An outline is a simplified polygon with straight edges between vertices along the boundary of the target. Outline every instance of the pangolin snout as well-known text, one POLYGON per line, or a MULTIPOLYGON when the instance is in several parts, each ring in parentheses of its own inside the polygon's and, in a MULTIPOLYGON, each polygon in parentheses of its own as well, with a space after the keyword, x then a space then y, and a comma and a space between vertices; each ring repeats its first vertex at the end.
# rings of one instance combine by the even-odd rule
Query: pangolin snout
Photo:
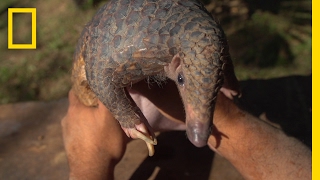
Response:
POLYGON ((210 124, 206 124, 201 122, 192 123, 188 123, 188 120, 187 123, 187 128, 186 130, 188 138, 191 142, 193 144, 197 147, 202 147, 208 144, 207 143, 207 142, 210 135, 211 130, 209 129, 211 128, 210 124))
POLYGON ((202 147, 206 145, 209 137, 211 133, 211 129, 213 125, 212 117, 213 115, 213 106, 209 106, 194 108, 195 107, 189 104, 186 104, 185 107, 187 113, 186 114, 186 131, 188 138, 191 142, 193 144, 197 147, 202 147))

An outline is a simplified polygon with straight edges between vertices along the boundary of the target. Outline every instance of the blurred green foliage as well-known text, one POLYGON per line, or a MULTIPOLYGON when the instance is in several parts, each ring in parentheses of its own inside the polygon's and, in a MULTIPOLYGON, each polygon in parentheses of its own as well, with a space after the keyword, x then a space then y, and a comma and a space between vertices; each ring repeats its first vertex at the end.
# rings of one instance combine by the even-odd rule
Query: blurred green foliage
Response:
POLYGON ((215 13, 221 24, 226 32, 230 48, 230 52, 234 62, 237 77, 242 80, 247 79, 268 78, 292 75, 306 75, 311 74, 311 41, 312 34, 311 27, 311 22, 312 18, 311 11, 312 4, 311 0, 271 0, 267 1, 261 0, 223 0, 219 1, 211 1, 214 5, 210 6, 215 13))
MULTIPOLYGON (((97 10, 105 1, 95 0, 68 0, 60 1, 48 0, 44 1, 36 0, 0 0, 0 104, 20 101, 37 100, 50 100, 65 97, 70 87, 70 71, 74 49, 83 27, 92 17, 97 10), (7 50, 7 11, 8 7, 37 7, 37 50, 7 50)), ((306 75, 311 73, 311 0, 264 1, 260 0, 206 0, 205 3, 207 8, 214 13, 226 32, 237 75, 242 80, 252 78, 266 78, 284 76, 297 74, 306 75)), ((31 24, 18 23, 14 26, 20 38, 26 39, 29 33, 25 32, 31 29, 31 24)))
MULTIPOLYGON (((70 72, 72 61, 73 52, 78 38, 83 27, 91 18, 98 7, 85 10, 81 10, 72 0, 60 1, 56 1, 50 0, 46 1, 34 0, 5 0, 0 3, 0 57, 0 103, 5 103, 32 100, 48 100, 65 97, 70 87, 70 72), (37 8, 37 50, 7 50, 7 8, 14 8, 29 7, 33 7, 37 8)), ((24 32, 31 30, 31 23, 25 23, 20 17, 21 23, 14 21, 13 27, 16 35, 23 39, 30 35, 24 32)))

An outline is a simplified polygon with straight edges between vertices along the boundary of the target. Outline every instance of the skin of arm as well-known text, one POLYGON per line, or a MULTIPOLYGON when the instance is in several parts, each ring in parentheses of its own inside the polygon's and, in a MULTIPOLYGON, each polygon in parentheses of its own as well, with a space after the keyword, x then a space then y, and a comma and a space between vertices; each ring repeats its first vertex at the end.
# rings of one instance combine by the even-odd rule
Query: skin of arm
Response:
POLYGON ((290 180, 297 179, 311 179, 311 151, 302 143, 296 139, 288 136, 281 130, 253 116, 237 107, 231 100, 220 94, 216 105, 214 120, 215 129, 209 139, 208 144, 211 149, 222 156, 232 163, 245 179, 261 179, 265 180, 284 179, 290 180))
POLYGON ((99 102, 98 108, 92 107, 88 107, 82 104, 71 90, 69 93, 69 106, 67 114, 61 121, 64 144, 68 160, 70 172, 69 175, 69 179, 113 179, 114 166, 120 161, 123 156, 126 149, 126 145, 128 138, 119 125, 105 106, 99 102))
MULTIPOLYGON (((274 127, 262 121, 237 107, 232 101, 221 93, 218 95, 216 107, 214 113, 214 128, 208 142, 208 146, 214 151, 224 157, 231 162, 246 179, 311 179, 311 151, 305 146, 297 140, 284 134, 281 130, 274 127)), ((80 103, 71 90, 69 94, 69 99, 70 103, 67 115, 62 121, 62 125, 64 142, 68 158, 70 170, 70 179, 83 179, 84 177, 88 179, 113 179, 113 173, 115 165, 120 161, 125 151, 126 144, 129 140, 123 132, 119 125, 106 108, 100 102, 97 108, 84 106, 80 103)), ((140 93, 140 106, 147 102, 150 108, 150 100, 158 109, 157 119, 178 120, 184 121, 183 107, 178 95, 170 95, 170 103, 179 106, 167 107, 167 99, 154 92, 160 90, 168 93, 176 91, 169 91, 176 86, 170 83, 163 89, 153 88, 152 93, 141 84, 132 88, 136 91, 140 93)))

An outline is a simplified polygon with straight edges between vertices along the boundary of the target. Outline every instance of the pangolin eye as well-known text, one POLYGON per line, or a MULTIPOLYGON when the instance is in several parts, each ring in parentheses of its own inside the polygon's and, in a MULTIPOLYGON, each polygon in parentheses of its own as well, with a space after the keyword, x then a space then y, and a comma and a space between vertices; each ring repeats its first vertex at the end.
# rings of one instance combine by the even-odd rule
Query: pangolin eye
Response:
POLYGON ((184 85, 184 79, 183 75, 179 73, 177 79, 179 85, 184 85))

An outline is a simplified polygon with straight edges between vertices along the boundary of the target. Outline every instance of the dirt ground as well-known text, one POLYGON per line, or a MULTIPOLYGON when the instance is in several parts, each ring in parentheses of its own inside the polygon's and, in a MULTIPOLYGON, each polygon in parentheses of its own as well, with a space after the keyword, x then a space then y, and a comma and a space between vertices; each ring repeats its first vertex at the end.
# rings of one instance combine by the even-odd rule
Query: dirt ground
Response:
MULTIPOLYGON (((47 102, 27 102, 4 105, 0 105, 0 179, 12 180, 29 179, 35 180, 40 179, 67 179, 68 175, 68 167, 63 146, 60 123, 61 118, 65 115, 69 101, 65 98, 59 100, 47 102)), ((187 139, 184 132, 165 132, 158 135, 158 145, 154 147, 156 152, 153 157, 149 157, 145 143, 139 140, 135 140, 129 143, 126 154, 120 163, 116 168, 115 175, 116 179, 218 179, 227 180, 231 179, 238 180, 243 179, 230 163, 223 158, 209 150, 209 147, 201 148, 195 148, 187 139)), ((243 96, 238 101, 239 105, 253 114, 277 124, 289 135, 294 136, 311 148, 311 76, 293 76, 290 77, 266 80, 250 80, 241 82, 243 96)))

